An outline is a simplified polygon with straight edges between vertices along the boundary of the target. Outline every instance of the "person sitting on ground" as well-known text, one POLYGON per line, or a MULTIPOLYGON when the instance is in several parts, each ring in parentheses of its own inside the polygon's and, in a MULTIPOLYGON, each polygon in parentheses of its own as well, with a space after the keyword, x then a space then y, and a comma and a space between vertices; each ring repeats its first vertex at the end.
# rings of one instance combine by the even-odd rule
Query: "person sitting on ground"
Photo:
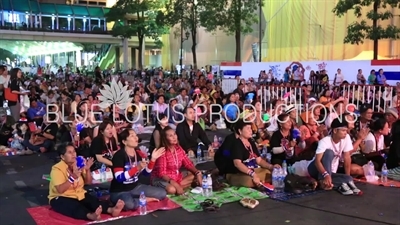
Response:
POLYGON ((50 177, 51 178, 49 186, 49 202, 52 209, 56 212, 75 219, 96 221, 101 219, 101 213, 109 214, 115 217, 119 215, 125 203, 121 200, 117 202, 114 207, 110 207, 108 202, 101 202, 95 197, 87 193, 83 186, 86 184, 91 184, 92 180, 90 169, 93 163, 93 159, 89 158, 85 163, 84 168, 78 168, 76 160, 77 156, 73 144, 64 144, 58 147, 58 151, 61 158, 61 161, 54 165, 51 170, 50 177))
POLYGON ((90 151, 93 156, 95 156, 95 162, 92 168, 94 170, 101 168, 102 164, 104 164, 108 167, 112 167, 112 162, 111 160, 114 154, 118 149, 117 141, 114 135, 114 131, 112 123, 109 121, 103 121, 99 127, 99 134, 93 139, 90 147, 90 151))
POLYGON ((139 206, 139 197, 142 192, 146 195, 147 202, 163 200, 166 196, 166 192, 164 189, 147 185, 141 184, 137 181, 140 174, 147 175, 151 173, 157 159, 165 154, 165 148, 159 148, 154 150, 151 155, 151 160, 147 164, 147 160, 140 151, 136 151, 138 144, 138 138, 135 132, 131 129, 125 129, 120 133, 122 149, 116 152, 112 160, 112 169, 114 178, 111 182, 110 189, 110 199, 113 204, 117 203, 121 200, 125 203, 124 210, 136 210, 139 206))
POLYGON ((41 127, 37 127, 36 131, 32 131, 29 140, 28 138, 24 140, 23 144, 28 150, 24 153, 28 155, 35 153, 44 153, 50 150, 55 146, 56 136, 59 128, 57 122, 55 121, 56 117, 54 114, 48 114, 43 117, 43 122, 41 127))
POLYGON ((229 184, 233 186, 237 186, 252 187, 258 186, 266 182, 270 182, 271 178, 271 171, 275 168, 279 168, 279 165, 274 165, 270 164, 260 157, 260 154, 255 143, 252 139, 252 132, 251 123, 247 123, 240 119, 235 126, 236 134, 239 136, 234 141, 233 147, 230 154, 230 158, 233 162, 234 166, 233 168, 227 168, 226 172, 227 172, 226 178, 229 184))
POLYGON ((60 140, 61 143, 73 143, 78 155, 86 157, 88 157, 92 156, 90 151, 90 147, 89 147, 92 141, 92 129, 90 128, 84 128, 78 133, 76 126, 78 125, 79 121, 74 118, 76 117, 72 116, 68 116, 68 121, 72 121, 71 123, 67 124, 65 124, 67 128, 67 132, 64 132, 60 140))
MULTIPOLYGON (((387 166, 389 170, 389 177, 392 178, 398 177, 395 179, 400 180, 400 139, 398 138, 394 138, 390 145, 390 147, 387 159, 387 166)), ((398 120, 392 124, 392 128, 391 133, 394 137, 400 137, 400 120, 398 120)))
POLYGON ((213 149, 211 145, 211 141, 208 138, 205 132, 197 122, 195 122, 195 110, 191 107, 186 107, 183 112, 185 117, 185 121, 177 125, 176 132, 180 144, 183 149, 187 152, 191 151, 194 153, 198 147, 199 143, 198 142, 198 138, 203 143, 206 148, 208 148, 209 153, 213 153, 213 149))
POLYGON ((186 154, 182 147, 179 145, 177 136, 175 132, 172 128, 168 126, 161 131, 161 145, 166 148, 165 154, 159 158, 156 162, 155 166, 151 175, 152 184, 155 186, 165 188, 168 194, 175 194, 180 195, 184 194, 184 189, 190 187, 192 183, 197 181, 197 185, 201 185, 202 181, 202 175, 201 171, 197 170, 186 154), (185 173, 181 173, 180 170, 182 166, 192 174, 185 173))
POLYGON ((168 126, 168 116, 162 113, 160 114, 158 114, 158 119, 157 119, 155 127, 152 134, 150 138, 149 149, 150 154, 154 149, 159 148, 161 145, 161 132, 164 128, 168 126))
POLYGON ((365 142, 365 146, 362 150, 368 160, 371 160, 375 166, 375 170, 380 171, 385 161, 384 157, 382 155, 387 153, 388 151, 385 145, 384 140, 384 136, 389 134, 389 126, 385 118, 379 118, 371 123, 370 127, 372 131, 366 136, 364 140, 365 142))
MULTIPOLYGON (((348 133, 348 123, 344 117, 340 116, 332 121, 331 126, 332 132, 330 136, 325 137, 319 141, 315 157, 312 161, 308 161, 307 171, 310 176, 318 180, 321 188, 326 190, 330 190, 333 188, 337 189, 342 195, 358 195, 362 194, 361 190, 357 188, 353 181, 353 179, 350 175, 351 165, 351 160, 350 153, 353 149, 352 141, 348 133), (343 159, 345 174, 337 173, 339 165, 340 157, 343 157, 343 159)), ((299 168, 295 165, 293 165, 296 172, 299 168)))
POLYGON ((239 136, 236 132, 234 132, 225 137, 225 138, 223 142, 219 148, 215 153, 214 158, 214 162, 218 170, 220 176, 221 175, 226 175, 227 171, 231 171, 235 170, 235 166, 234 165, 233 160, 231 160, 231 149, 233 149, 233 145, 235 141, 239 136))

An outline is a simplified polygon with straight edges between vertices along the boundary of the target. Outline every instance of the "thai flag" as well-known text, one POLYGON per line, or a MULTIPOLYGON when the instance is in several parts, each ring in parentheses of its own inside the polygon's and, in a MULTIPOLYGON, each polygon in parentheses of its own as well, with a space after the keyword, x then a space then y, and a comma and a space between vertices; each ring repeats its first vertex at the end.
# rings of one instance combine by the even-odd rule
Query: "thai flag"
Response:
POLYGON ((383 69, 384 70, 384 74, 389 85, 390 84, 395 84, 396 82, 400 82, 400 59, 396 59, 398 60, 371 60, 371 67, 372 65, 378 74, 378 72, 379 69, 383 69))
POLYGON ((240 62, 222 62, 220 66, 220 70, 222 70, 224 76, 241 76, 242 70, 242 63, 240 62))

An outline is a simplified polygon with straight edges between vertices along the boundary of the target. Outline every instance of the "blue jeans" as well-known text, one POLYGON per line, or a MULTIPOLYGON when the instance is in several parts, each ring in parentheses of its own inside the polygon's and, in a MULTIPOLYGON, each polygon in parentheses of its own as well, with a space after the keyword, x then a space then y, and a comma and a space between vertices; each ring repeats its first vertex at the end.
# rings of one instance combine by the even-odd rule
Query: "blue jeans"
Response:
POLYGON ((117 201, 121 199, 125 203, 124 210, 134 210, 138 208, 139 206, 139 197, 142 191, 143 191, 146 197, 148 197, 155 198, 159 200, 163 200, 166 196, 167 194, 165 189, 157 187, 142 184, 138 184, 133 190, 125 192, 122 192, 110 193, 110 199, 113 204, 116 204, 117 201))
MULTIPOLYGON (((327 149, 323 154, 323 156, 321 160, 321 162, 326 171, 330 174, 332 181, 333 186, 336 188, 340 186, 344 183, 347 183, 353 181, 353 179, 351 176, 344 174, 336 173, 332 173, 332 162, 335 156, 333 151, 331 149, 327 149)), ((322 174, 320 173, 316 167, 315 163, 315 159, 309 164, 308 168, 308 172, 310 176, 317 180, 323 180, 324 178, 322 174)))
POLYGON ((29 141, 29 139, 25 139, 22 144, 25 147, 31 150, 36 152, 40 152, 40 148, 43 147, 48 151, 54 146, 54 142, 50 140, 45 140, 42 144, 36 145, 31 144, 29 141))

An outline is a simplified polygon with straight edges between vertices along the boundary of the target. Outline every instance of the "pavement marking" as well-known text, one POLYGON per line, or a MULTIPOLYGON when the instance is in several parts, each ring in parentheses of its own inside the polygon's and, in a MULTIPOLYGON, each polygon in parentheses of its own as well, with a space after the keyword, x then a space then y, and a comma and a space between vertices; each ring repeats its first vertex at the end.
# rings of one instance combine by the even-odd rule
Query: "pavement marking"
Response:
POLYGON ((18 186, 16 187, 23 188, 28 186, 23 182, 24 181, 17 180, 19 181, 15 181, 15 184, 18 186))
POLYGON ((17 174, 17 171, 13 168, 7 168, 7 170, 6 174, 8 175, 17 174))
POLYGON ((27 201, 31 208, 32 207, 36 207, 40 205, 38 204, 37 203, 39 202, 36 197, 26 197, 26 199, 27 201))
POLYGON ((10 166, 11 164, 10 160, 1 160, 2 164, 6 166, 10 166))

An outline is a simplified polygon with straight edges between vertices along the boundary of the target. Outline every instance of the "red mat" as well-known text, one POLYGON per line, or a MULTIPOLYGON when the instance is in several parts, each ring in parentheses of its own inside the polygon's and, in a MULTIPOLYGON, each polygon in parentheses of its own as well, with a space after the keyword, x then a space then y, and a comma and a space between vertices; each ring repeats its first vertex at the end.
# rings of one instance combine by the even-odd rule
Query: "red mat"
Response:
POLYGON ((358 179, 359 178, 354 178, 354 181, 370 184, 375 185, 389 187, 395 187, 400 188, 400 181, 398 181, 387 179, 389 180, 385 183, 382 183, 380 180, 380 178, 378 181, 372 182, 368 182, 367 183, 366 178, 362 178, 358 179))
MULTIPOLYGON (((28 212, 32 217, 35 221, 37 225, 80 225, 106 222, 129 217, 138 216, 139 212, 138 210, 134 211, 130 211, 122 212, 119 217, 112 217, 103 213, 101 221, 90 222, 86 221, 73 219, 62 215, 51 210, 49 205, 45 206, 42 206, 30 208, 27 209, 28 212)), ((152 202, 147 205, 147 209, 148 213, 150 213, 159 210, 170 210, 175 209, 181 207, 167 198, 162 201, 158 202, 152 202)))

